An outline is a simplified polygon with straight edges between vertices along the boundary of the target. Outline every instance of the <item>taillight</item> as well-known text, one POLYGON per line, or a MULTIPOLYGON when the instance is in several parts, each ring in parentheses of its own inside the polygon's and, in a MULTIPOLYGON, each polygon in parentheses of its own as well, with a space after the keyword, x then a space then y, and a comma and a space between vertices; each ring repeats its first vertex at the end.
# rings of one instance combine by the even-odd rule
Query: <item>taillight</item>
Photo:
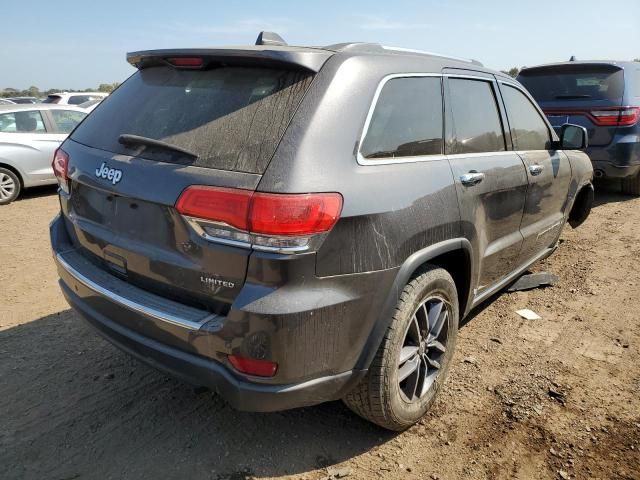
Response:
POLYGON ((252 198, 249 219, 249 227, 252 232, 269 235, 310 235, 327 231, 331 229, 338 219, 342 208, 342 196, 336 193, 308 194, 277 194, 255 193, 252 198))
POLYGON ((201 186, 191 186, 184 191, 176 203, 177 212, 188 217, 191 222, 202 234, 210 239, 251 244, 254 248, 266 250, 291 251, 309 250, 314 239, 330 230, 338 220, 342 209, 342 196, 337 193, 283 194, 254 192, 246 190, 201 186))
POLYGON ((186 189, 181 195, 176 205, 177 210, 184 215, 224 223, 242 230, 247 230, 248 214, 252 191, 235 189, 193 186, 186 189))
POLYGON ((620 108, 602 109, 591 111, 590 114, 597 125, 604 126, 632 126, 636 124, 640 118, 640 107, 624 107, 620 108))
POLYGON ((263 377, 273 377, 277 371, 278 364, 274 362, 266 360, 261 360, 233 355, 229 355, 228 358, 230 363, 239 371, 246 374, 263 377))
POLYGON ((69 189, 68 166, 69 157, 67 153, 59 147, 54 153, 54 157, 52 163, 52 167, 55 175, 58 181, 59 186, 64 192, 69 193, 69 189))

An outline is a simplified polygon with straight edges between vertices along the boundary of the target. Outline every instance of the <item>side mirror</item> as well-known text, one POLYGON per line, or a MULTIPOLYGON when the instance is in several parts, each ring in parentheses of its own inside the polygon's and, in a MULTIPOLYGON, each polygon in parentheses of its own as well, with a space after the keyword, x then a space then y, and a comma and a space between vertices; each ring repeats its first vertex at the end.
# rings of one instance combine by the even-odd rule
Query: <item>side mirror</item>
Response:
POLYGON ((586 149, 588 146, 588 137, 587 130, 583 127, 572 124, 565 124, 561 127, 560 138, 560 148, 564 150, 577 150, 586 149))

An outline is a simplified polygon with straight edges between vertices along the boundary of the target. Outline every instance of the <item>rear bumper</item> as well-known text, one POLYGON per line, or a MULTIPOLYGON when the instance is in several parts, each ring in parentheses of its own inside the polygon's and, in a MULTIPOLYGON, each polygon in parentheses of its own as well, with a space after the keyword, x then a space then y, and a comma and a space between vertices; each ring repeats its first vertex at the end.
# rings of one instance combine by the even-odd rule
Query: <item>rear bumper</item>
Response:
POLYGON ((602 177, 621 178, 636 175, 640 170, 640 135, 624 135, 622 136, 616 136, 610 145, 605 147, 589 147, 586 152, 592 161, 593 166, 596 177, 602 177))
POLYGON ((594 171, 594 176, 597 178, 607 177, 608 178, 623 178, 633 176, 640 172, 640 164, 634 165, 619 165, 611 162, 594 160, 592 163, 594 171))
POLYGON ((82 286, 70 282, 71 286, 61 278, 60 285, 65 298, 74 309, 105 338, 119 348, 147 364, 172 376, 196 386, 205 386, 215 391, 225 399, 230 405, 239 410, 261 412, 276 411, 311 405, 341 398, 351 385, 365 373, 351 371, 294 384, 282 385, 268 385, 245 382, 237 378, 222 364, 203 357, 185 352, 144 336, 121 325, 88 306, 74 291, 82 286))
POLYGON ((359 275, 351 279, 349 294, 339 288, 344 279, 327 279, 326 288, 319 292, 318 285, 309 285, 310 291, 291 292, 292 304, 285 307, 290 309, 301 304, 296 295, 304 295, 305 299, 321 294, 325 304, 312 309, 275 315, 261 310, 261 304, 270 309, 284 308, 279 302, 283 296, 257 298, 255 291, 245 292, 253 300, 246 303, 239 298, 227 316, 216 315, 163 298, 137 288, 91 264, 70 244, 62 216, 51 223, 51 240, 62 291, 67 301, 102 335, 118 347, 148 364, 196 386, 205 386, 217 392, 235 408, 248 411, 274 411, 316 404, 341 398, 367 372, 353 367, 371 330, 369 322, 374 320, 381 307, 372 299, 380 286, 381 280, 392 279, 392 272, 359 275), (247 352, 260 354, 279 363, 277 376, 269 379, 246 376, 234 370, 228 363, 227 355, 237 352, 247 357, 247 352), (347 356, 342 344, 354 347, 347 356))

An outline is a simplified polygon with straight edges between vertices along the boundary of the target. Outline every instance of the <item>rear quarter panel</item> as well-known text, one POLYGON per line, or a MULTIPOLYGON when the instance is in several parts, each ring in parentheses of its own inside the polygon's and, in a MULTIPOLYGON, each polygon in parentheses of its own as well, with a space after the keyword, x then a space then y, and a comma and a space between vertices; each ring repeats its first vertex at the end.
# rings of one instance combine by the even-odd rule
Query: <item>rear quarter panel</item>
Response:
POLYGON ((56 182, 51 165, 53 153, 61 142, 54 134, 36 134, 32 135, 23 133, 12 134, 0 133, 0 163, 11 166, 19 172, 25 187, 47 184, 56 182))
POLYGON ((378 84, 387 75, 393 73, 440 73, 442 68, 440 62, 418 57, 409 63, 406 57, 382 56, 347 57, 333 56, 318 74, 294 118, 259 185, 258 190, 280 192, 338 192, 343 195, 344 205, 341 217, 317 254, 316 275, 327 276, 372 271, 398 267, 414 252, 428 246, 460 235, 460 218, 454 183, 449 163, 444 159, 387 165, 359 165, 356 158, 359 140, 378 84))

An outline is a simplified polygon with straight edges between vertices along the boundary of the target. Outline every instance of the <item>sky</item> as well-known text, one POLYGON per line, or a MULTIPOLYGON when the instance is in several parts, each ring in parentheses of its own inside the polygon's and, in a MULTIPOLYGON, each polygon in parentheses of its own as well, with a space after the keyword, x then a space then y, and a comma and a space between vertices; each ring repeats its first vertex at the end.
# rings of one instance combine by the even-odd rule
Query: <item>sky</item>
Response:
POLYGON ((200 1, 158 0, 143 2, 113 0, 93 4, 84 0, 61 0, 56 2, 31 0, 27 10, 24 3, 4 0, 0 15, 2 42, 0 49, 0 89, 8 87, 23 89, 33 85, 45 90, 52 88, 95 88, 101 83, 121 82, 135 71, 125 61, 126 52, 153 48, 196 47, 253 44, 260 30, 276 31, 291 45, 325 45, 350 41, 369 41, 391 46, 419 49, 467 58, 478 59, 488 67, 499 70, 569 59, 572 54, 579 59, 606 59, 629 60, 640 57, 640 0, 536 0, 500 0, 342 1, 327 0, 314 2, 286 0, 200 1))

